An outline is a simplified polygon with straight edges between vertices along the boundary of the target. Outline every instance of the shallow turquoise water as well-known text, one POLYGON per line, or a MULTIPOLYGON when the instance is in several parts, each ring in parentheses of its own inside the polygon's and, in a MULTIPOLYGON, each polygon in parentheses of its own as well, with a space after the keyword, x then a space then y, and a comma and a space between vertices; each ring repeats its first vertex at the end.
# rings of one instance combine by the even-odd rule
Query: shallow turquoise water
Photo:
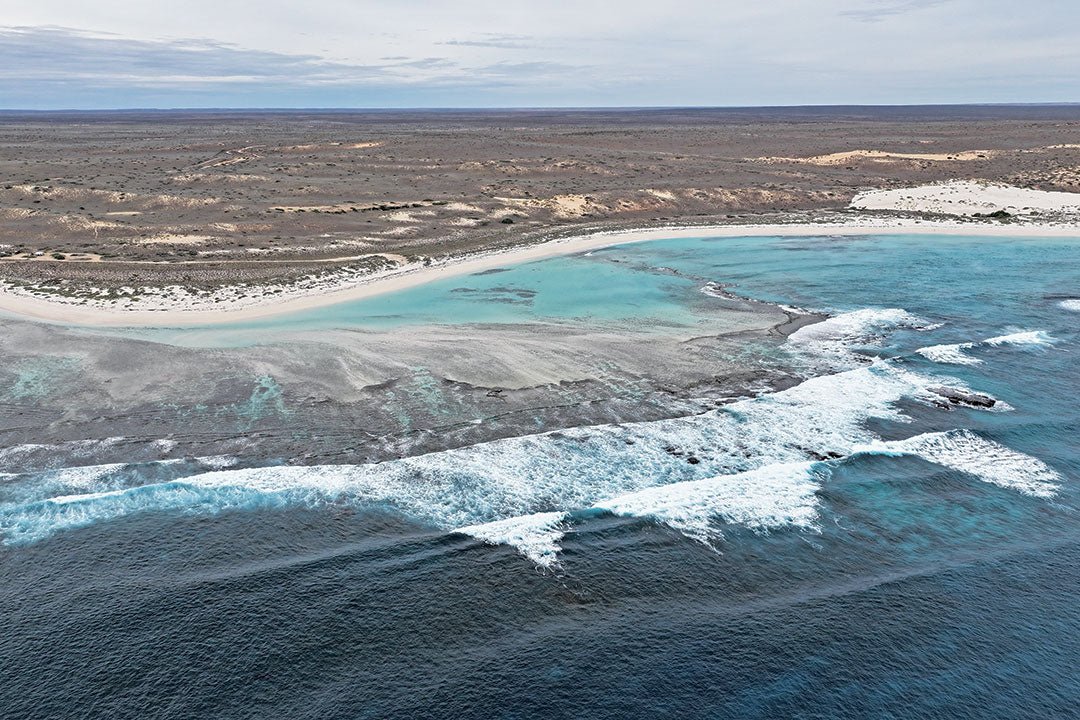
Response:
POLYGON ((692 327, 706 323, 709 317, 684 303, 700 286, 693 277, 682 277, 669 273, 644 271, 634 264, 606 261, 587 255, 556 258, 464 276, 452 277, 398 292, 253 321, 175 330, 165 329, 133 330, 128 332, 150 339, 186 344, 227 346, 263 343, 291 333, 309 333, 332 329, 381 329, 428 324, 510 323, 578 321, 607 324, 631 330, 647 331, 662 326, 692 327))
MULTIPOLYGON (((1080 269, 1074 265, 1074 239, 1059 239, 902 235, 787 238, 697 238, 624 245, 572 256, 549 259, 465 276, 452 277, 402 291, 254 321, 192 328, 129 330, 124 333, 178 344, 227 346, 265 343, 292 334, 351 328, 379 329, 428 324, 511 323, 581 321, 643 331, 660 327, 695 327, 708 325, 710 302, 699 290, 709 281, 722 282, 743 296, 823 310, 847 310, 884 303, 940 317, 979 321, 987 308, 1012 313, 1018 303, 1030 303, 1030 281, 1043 275, 1039 303, 1049 306, 1043 297, 1077 292, 1080 269)), ((992 315, 979 327, 997 326, 992 315)))

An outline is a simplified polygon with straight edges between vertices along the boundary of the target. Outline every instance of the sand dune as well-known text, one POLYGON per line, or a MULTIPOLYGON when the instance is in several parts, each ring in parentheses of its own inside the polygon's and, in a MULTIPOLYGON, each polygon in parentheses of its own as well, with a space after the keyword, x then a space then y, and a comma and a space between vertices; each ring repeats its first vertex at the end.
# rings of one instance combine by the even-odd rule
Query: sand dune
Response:
POLYGON ((882 162, 921 161, 933 162, 946 161, 970 161, 990 158, 997 154, 993 151, 979 150, 950 153, 904 153, 865 149, 860 149, 802 158, 780 157, 769 157, 757 158, 757 161, 765 163, 797 163, 821 166, 840 166, 863 160, 882 162))
POLYGON ((1029 215, 1039 213, 1080 213, 1080 193, 1052 192, 974 181, 955 181, 953 182, 890 190, 878 190, 861 193, 853 199, 850 206, 855 209, 905 211, 921 212, 937 214, 970 216, 978 214, 986 215, 1002 210, 1014 215, 1029 215))

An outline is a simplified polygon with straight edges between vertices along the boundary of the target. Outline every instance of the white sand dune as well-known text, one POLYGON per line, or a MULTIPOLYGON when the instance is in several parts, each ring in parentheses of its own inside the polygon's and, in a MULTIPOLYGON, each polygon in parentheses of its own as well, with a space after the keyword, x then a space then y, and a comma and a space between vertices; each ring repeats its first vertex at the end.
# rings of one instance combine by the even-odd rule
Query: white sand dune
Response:
POLYGON ((957 161, 961 162, 988 159, 996 156, 998 152, 987 150, 978 150, 949 153, 911 153, 895 152, 867 149, 860 149, 801 158, 783 157, 769 157, 757 158, 757 161, 767 164, 784 163, 794 163, 821 166, 839 166, 861 161, 871 161, 881 163, 894 163, 908 161, 939 162, 957 161))
POLYGON ((947 183, 888 190, 877 190, 861 193, 854 198, 849 206, 855 209, 909 211, 948 215, 971 216, 977 214, 987 215, 1002 210, 1014 215, 1028 215, 1047 212, 1080 214, 1080 193, 1052 192, 974 181, 955 181, 947 183))

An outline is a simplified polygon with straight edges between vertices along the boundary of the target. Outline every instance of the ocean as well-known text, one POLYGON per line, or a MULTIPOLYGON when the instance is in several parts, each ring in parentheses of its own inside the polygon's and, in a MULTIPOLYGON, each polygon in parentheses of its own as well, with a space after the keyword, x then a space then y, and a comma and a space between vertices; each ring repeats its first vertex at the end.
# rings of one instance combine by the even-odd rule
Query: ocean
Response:
MULTIPOLYGON (((1075 717, 1080 707, 1080 494, 1080 245, 1076 239, 915 235, 681 239, 620 246, 445 280, 402 292, 236 326, 93 332, 184 348, 228 349, 317 342, 328 333, 394 329, 422 334, 434 326, 593 327, 611 333, 708 335, 739 324, 714 317, 732 295, 829 317, 764 346, 747 339, 746 360, 786 368, 798 381, 663 419, 550 428, 380 462, 307 464, 253 453, 171 457, 169 436, 143 438, 163 454, 84 463, 73 449, 26 443, 0 449, 0 618, 0 715, 6 718, 1022 718, 1075 717)), ((56 394, 77 367, 52 358, 23 368, 2 391, 21 407, 56 394)), ((250 410, 302 424, 271 377, 254 388, 250 410)))

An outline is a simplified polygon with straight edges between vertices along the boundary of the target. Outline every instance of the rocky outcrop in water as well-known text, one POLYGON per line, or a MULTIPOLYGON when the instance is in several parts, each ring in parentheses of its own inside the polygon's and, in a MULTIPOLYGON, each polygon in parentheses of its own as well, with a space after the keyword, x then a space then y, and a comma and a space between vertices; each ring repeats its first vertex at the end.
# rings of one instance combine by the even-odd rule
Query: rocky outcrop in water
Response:
POLYGON ((969 407, 982 408, 992 408, 997 404, 997 400, 991 396, 983 394, 946 386, 928 388, 934 393, 945 399, 949 404, 969 407))

